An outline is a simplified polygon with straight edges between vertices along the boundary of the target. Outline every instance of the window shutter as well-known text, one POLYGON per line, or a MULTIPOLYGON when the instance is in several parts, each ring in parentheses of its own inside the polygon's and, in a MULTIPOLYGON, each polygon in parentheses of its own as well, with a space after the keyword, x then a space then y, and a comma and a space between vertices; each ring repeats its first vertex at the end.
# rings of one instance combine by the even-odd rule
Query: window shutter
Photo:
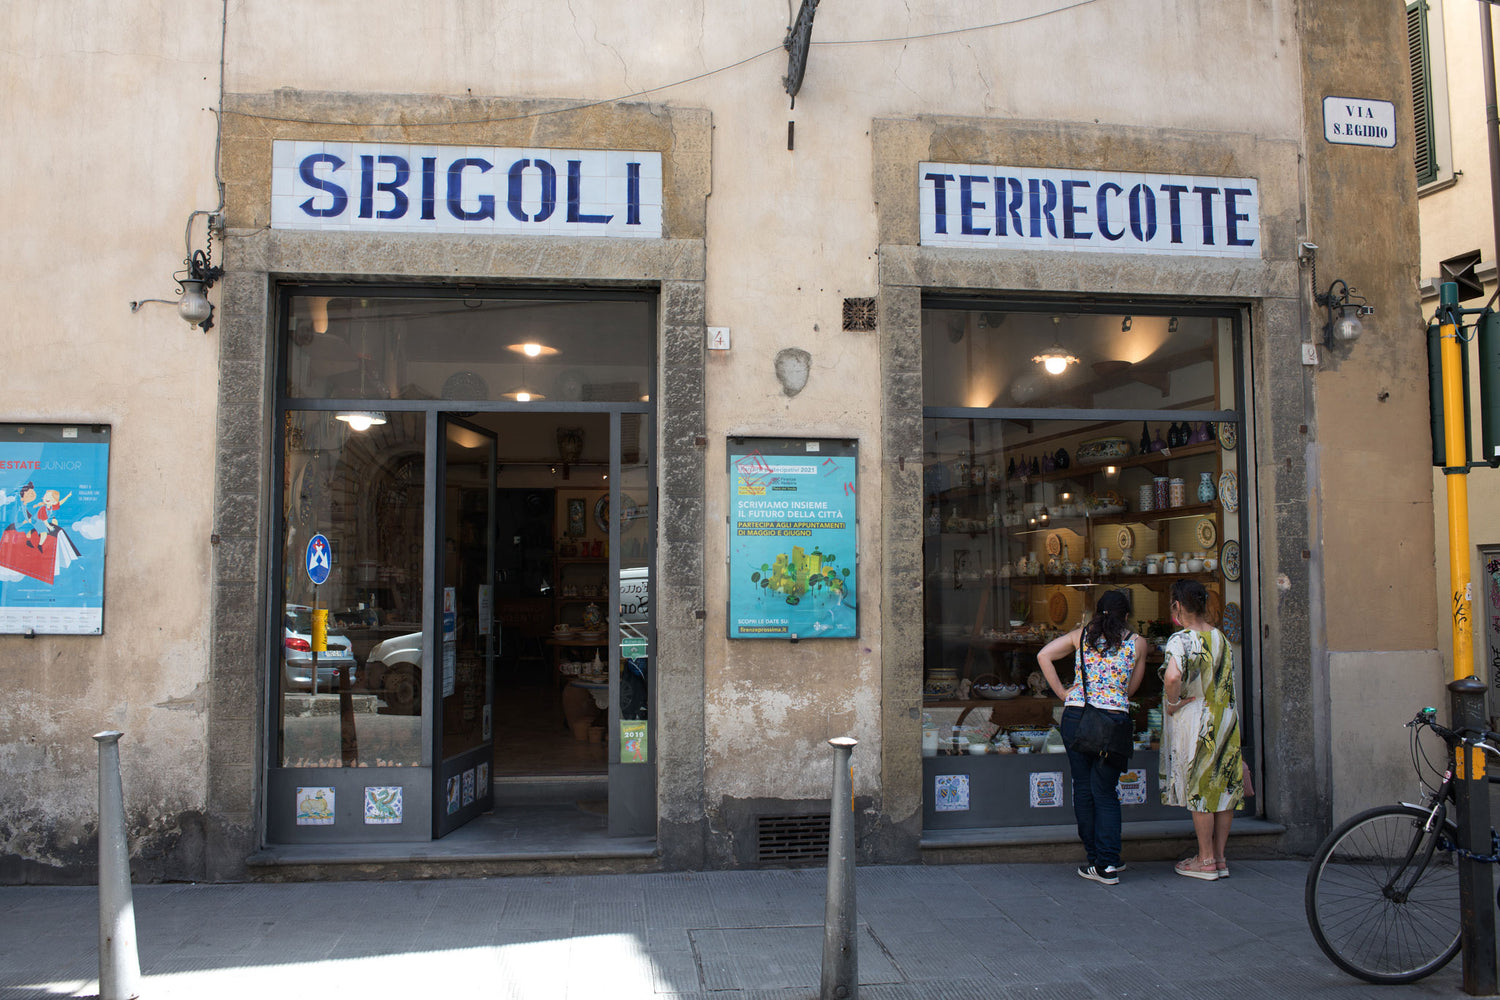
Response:
POLYGON ((1434 149, 1432 114, 1432 95, 1427 7, 1425 0, 1415 0, 1406 7, 1414 119, 1415 167, 1419 186, 1437 178, 1438 169, 1434 149))

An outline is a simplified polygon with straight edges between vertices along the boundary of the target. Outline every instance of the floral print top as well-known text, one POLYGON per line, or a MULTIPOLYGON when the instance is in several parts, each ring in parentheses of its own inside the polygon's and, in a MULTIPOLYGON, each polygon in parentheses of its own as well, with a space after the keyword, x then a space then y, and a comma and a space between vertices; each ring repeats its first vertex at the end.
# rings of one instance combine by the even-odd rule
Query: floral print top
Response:
MULTIPOLYGON (((1113 711, 1128 711, 1129 683, 1135 666, 1137 643, 1142 641, 1139 635, 1130 635, 1111 651, 1104 651, 1081 644, 1077 658, 1083 663, 1088 689, 1088 703, 1097 708, 1113 711)), ((1084 703, 1082 685, 1076 684, 1069 690, 1065 706, 1082 707, 1084 703)))

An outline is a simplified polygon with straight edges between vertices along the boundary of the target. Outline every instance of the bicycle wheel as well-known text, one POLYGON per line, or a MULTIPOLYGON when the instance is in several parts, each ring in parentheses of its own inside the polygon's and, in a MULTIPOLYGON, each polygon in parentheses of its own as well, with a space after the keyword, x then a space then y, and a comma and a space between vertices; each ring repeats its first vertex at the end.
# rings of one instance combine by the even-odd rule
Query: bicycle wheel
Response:
POLYGON ((1454 837, 1453 825, 1445 821, 1430 833, 1422 829, 1428 813, 1411 806, 1389 805, 1362 812, 1339 825, 1315 852, 1306 880, 1305 907, 1311 930, 1322 951, 1344 971, 1375 984, 1411 983, 1443 967, 1459 952, 1461 924, 1458 869, 1455 853, 1437 846, 1439 831, 1454 837))

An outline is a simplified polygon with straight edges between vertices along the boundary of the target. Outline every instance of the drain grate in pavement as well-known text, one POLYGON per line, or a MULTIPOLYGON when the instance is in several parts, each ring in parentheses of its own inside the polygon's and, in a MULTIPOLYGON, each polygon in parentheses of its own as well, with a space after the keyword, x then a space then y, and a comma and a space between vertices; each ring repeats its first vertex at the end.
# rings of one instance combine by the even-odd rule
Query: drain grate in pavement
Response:
MULTIPOLYGON (((820 985, 824 927, 818 924, 775 927, 731 929, 690 929, 689 934, 705 989, 712 990, 802 988, 820 985)), ((901 982, 902 978, 867 925, 859 924, 857 930, 859 981, 862 986, 901 982)))

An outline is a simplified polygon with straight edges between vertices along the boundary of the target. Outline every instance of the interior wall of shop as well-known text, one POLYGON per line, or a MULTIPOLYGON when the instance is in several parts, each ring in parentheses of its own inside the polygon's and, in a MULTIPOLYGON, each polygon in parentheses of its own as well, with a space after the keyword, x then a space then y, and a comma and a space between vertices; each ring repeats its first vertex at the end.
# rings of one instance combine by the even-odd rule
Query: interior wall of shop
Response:
MULTIPOLYGON (((1434 99, 1447 114, 1449 135, 1437 146, 1438 163, 1458 173, 1449 183, 1441 180, 1420 190, 1420 273, 1426 287, 1440 282, 1440 261, 1471 250, 1481 250, 1480 274, 1485 280, 1484 296, 1462 303, 1467 307, 1483 306, 1495 290, 1495 243, 1487 140, 1486 103, 1478 20, 1487 7, 1449 0, 1440 5, 1443 27, 1442 78, 1433 77, 1434 99)), ((1474 584, 1474 668, 1493 690, 1500 669, 1488 661, 1483 612, 1486 575, 1478 547, 1500 544, 1500 470, 1474 469, 1467 478, 1471 555, 1470 576, 1474 584)), ((1450 565, 1446 500, 1447 478, 1440 469, 1432 469, 1432 481, 1436 564, 1434 601, 1441 612, 1450 606, 1450 565)), ((1436 633, 1441 678, 1451 677, 1453 669, 1451 617, 1440 613, 1436 633)), ((1470 388, 1474 403, 1475 457, 1481 454, 1482 442, 1478 437, 1479 371, 1476 364, 1471 371, 1470 388)), ((1423 301, 1424 317, 1431 318, 1438 305, 1435 290, 1423 301)), ((1427 703, 1447 709, 1446 693, 1438 691, 1427 703)), ((1500 713, 1500 703, 1491 693, 1491 715, 1500 713)))
MULTIPOLYGON (((1320 365, 1280 386, 1285 399, 1295 399, 1298 385, 1307 402, 1305 457, 1312 537, 1305 562, 1314 582, 1309 610, 1314 674, 1327 679, 1314 691, 1332 743, 1332 780, 1327 819, 1333 821, 1410 788, 1411 774, 1403 725, 1423 704, 1444 704, 1435 634, 1448 620, 1436 604, 1426 349, 1417 285, 1419 261, 1414 148, 1410 130, 1398 128, 1396 146, 1388 150, 1328 143, 1323 137, 1322 97, 1352 95, 1393 102, 1398 123, 1412 119, 1404 9, 1398 4, 1361 4, 1364 17, 1350 18, 1348 6, 1322 3, 1303 8, 1301 63, 1306 134, 1306 239, 1316 244, 1319 292, 1337 277, 1358 289, 1376 308, 1358 342, 1332 351, 1320 349, 1320 365)), ((1312 306, 1313 330, 1320 331, 1327 313, 1312 306)), ((1283 567, 1295 557, 1284 551, 1283 567)), ((1293 344, 1278 350, 1290 357, 1293 344)))

